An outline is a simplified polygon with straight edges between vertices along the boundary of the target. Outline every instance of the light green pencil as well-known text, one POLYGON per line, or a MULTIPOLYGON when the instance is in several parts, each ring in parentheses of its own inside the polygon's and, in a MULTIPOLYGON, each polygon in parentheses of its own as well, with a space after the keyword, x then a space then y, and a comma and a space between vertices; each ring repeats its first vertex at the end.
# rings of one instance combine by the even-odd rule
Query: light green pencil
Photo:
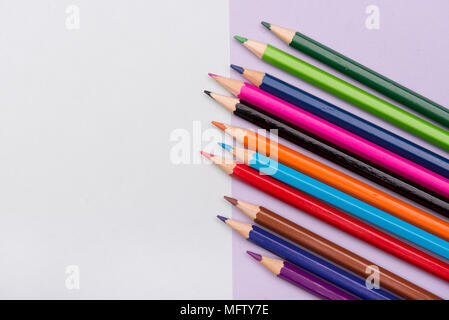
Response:
POLYGON ((387 121, 448 151, 449 151, 449 133, 441 128, 430 123, 380 98, 357 87, 310 64, 268 44, 246 39, 246 38, 235 36, 234 38, 244 45, 248 49, 261 59, 338 97, 387 121))

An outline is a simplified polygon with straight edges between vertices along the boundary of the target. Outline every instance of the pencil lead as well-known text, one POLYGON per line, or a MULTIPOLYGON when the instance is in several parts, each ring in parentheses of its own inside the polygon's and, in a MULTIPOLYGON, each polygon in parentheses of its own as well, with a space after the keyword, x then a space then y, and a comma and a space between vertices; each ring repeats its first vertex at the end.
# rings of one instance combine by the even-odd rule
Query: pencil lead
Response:
POLYGON ((221 221, 225 223, 227 219, 228 220, 229 219, 220 215, 217 215, 217 218, 221 220, 221 221))
POLYGON ((244 72, 244 68, 241 67, 233 64, 230 65, 232 69, 240 73, 241 74, 245 73, 244 72))
POLYGON ((207 90, 204 90, 203 92, 210 97, 211 97, 211 92, 207 90))
POLYGON ((246 251, 248 255, 249 255, 255 259, 255 260, 260 261, 262 260, 262 256, 261 255, 250 251, 246 251))
POLYGON ((201 154, 207 158, 209 158, 209 159, 215 156, 211 154, 203 151, 200 151, 201 154))
POLYGON ((227 196, 224 196, 224 199, 231 203, 232 205, 236 206, 238 204, 238 200, 227 196))
POLYGON ((232 146, 224 143, 220 143, 220 142, 217 144, 227 151, 231 151, 233 148, 232 146))
POLYGON ((226 125, 225 125, 222 123, 214 121, 210 122, 215 126, 224 131, 226 130, 226 125))
POLYGON ((212 73, 208 73, 209 76, 215 78, 213 77, 217 77, 217 75, 212 73))
POLYGON ((269 30, 271 30, 271 24, 263 21, 260 23, 269 30))
POLYGON ((235 39, 241 43, 243 43, 249 40, 246 38, 235 35, 234 38, 235 39))

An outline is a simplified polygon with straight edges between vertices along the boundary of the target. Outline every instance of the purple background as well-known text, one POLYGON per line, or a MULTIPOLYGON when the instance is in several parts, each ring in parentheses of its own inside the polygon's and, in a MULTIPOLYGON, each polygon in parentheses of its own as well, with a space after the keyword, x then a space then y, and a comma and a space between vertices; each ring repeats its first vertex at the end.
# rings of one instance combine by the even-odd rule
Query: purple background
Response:
MULTIPOLYGON (((309 1, 274 1, 248 0, 242 1, 230 0, 230 35, 238 35, 269 43, 335 74, 333 70, 288 47, 260 24, 262 20, 301 32, 442 104, 449 106, 449 91, 447 87, 447 76, 449 72, 449 23, 448 19, 449 4, 447 0, 431 1, 389 0, 364 1, 356 0, 332 1, 319 0, 309 1), (380 9, 380 30, 368 30, 365 26, 367 5, 377 5, 380 9)), ((262 205, 337 243, 444 298, 449 299, 449 284, 431 275, 315 219, 234 179, 232 186, 233 197, 262 205)), ((233 240, 233 294, 235 299, 316 299, 312 295, 276 278, 272 274, 246 255, 245 251, 250 249, 256 252, 271 255, 235 234, 233 240)), ((231 63, 270 73, 382 126, 447 157, 447 153, 332 96, 261 61, 235 41, 231 40, 231 63)), ((232 120, 234 125, 245 126, 255 131, 256 127, 234 116, 232 120)), ((239 210, 233 210, 233 217, 238 220, 249 221, 239 210)), ((314 155, 311 156, 347 173, 349 172, 314 155)), ((310 156, 310 152, 295 146, 294 148, 310 156)), ((236 72, 231 72, 232 78, 241 78, 236 72)), ((280 139, 280 143, 290 144, 280 139)), ((349 79, 339 74, 343 79, 349 79)))

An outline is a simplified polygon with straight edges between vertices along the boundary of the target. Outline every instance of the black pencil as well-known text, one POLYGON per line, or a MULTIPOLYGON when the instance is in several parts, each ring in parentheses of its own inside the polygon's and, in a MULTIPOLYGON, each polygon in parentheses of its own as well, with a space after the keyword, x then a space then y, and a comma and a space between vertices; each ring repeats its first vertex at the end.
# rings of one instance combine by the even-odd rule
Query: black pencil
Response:
POLYGON ((327 141, 326 142, 316 136, 297 127, 285 123, 281 120, 271 115, 267 115, 249 104, 236 98, 217 94, 206 91, 204 92, 207 94, 235 115, 265 129, 277 129, 279 136, 297 145, 356 173, 380 185, 385 187, 445 216, 449 216, 449 203, 445 201, 433 194, 424 191, 410 182, 399 178, 392 173, 382 170, 373 164, 360 159, 355 155, 345 150, 344 151, 327 141))

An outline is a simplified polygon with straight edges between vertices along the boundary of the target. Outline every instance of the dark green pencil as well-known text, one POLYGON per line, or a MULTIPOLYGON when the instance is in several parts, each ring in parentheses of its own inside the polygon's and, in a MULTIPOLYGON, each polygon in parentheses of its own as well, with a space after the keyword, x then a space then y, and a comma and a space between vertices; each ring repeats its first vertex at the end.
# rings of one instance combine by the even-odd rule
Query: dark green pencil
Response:
POLYGON ((408 107, 448 128, 449 128, 449 110, 435 102, 370 69, 351 59, 300 33, 267 23, 268 22, 261 22, 265 27, 271 31, 284 42, 290 46, 354 79, 408 107))

